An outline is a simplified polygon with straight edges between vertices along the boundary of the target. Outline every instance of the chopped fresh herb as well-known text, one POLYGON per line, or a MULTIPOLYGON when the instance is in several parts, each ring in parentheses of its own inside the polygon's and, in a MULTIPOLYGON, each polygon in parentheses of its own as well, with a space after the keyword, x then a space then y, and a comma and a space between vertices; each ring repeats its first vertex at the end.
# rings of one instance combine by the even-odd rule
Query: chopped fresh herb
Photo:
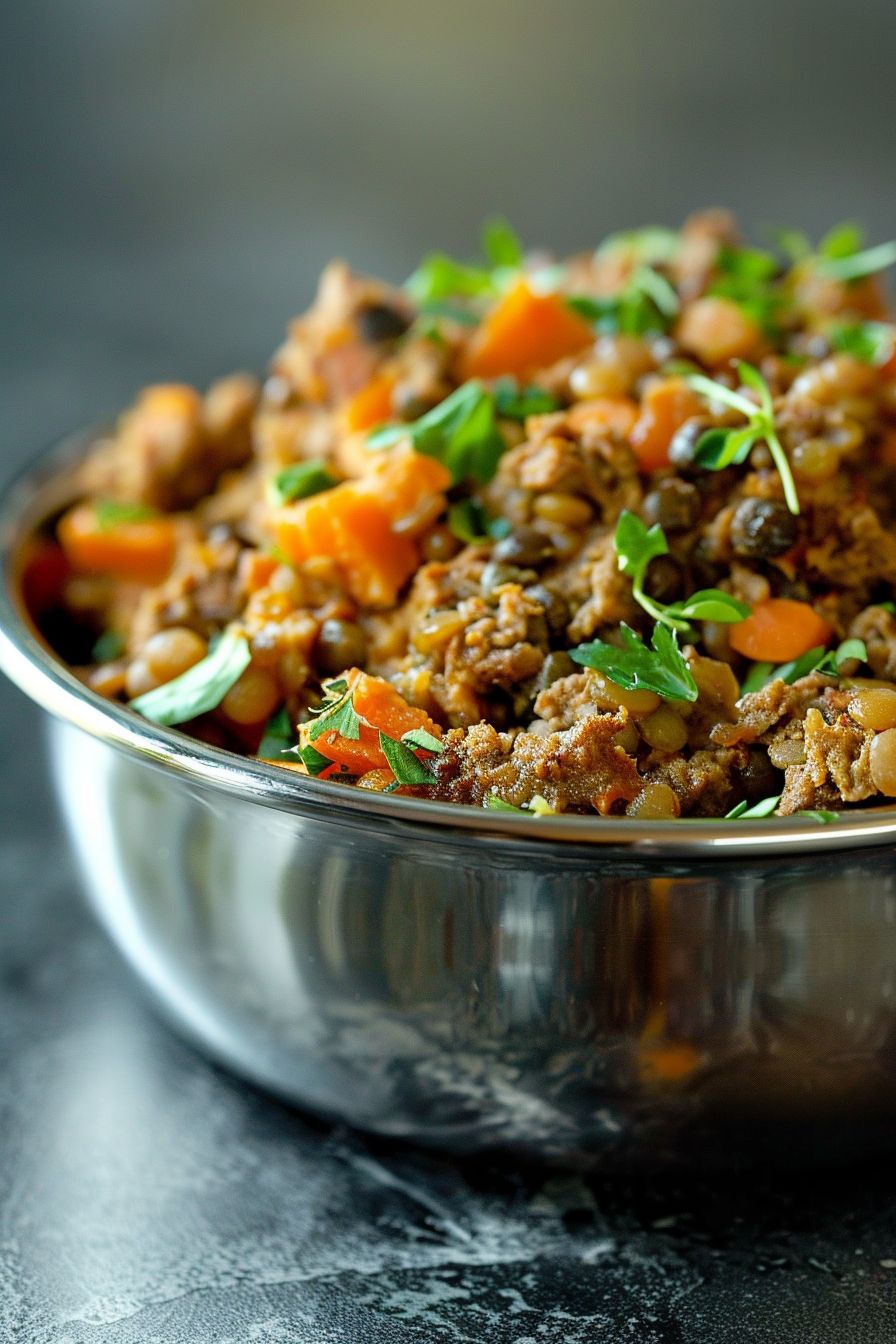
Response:
POLYGON ((514 805, 505 801, 495 794, 488 794, 485 800, 485 804, 486 808, 497 811, 513 813, 525 815, 525 809, 514 805))
POLYGON ((297 754, 311 776, 317 777, 334 764, 331 760, 323 755, 311 745, 297 747, 297 754))
POLYGON ((156 510, 142 503, 110 500, 99 500, 94 505, 94 511, 98 528, 103 532, 123 524, 145 522, 157 516, 156 510))
POLYGON ((643 589, 650 561, 669 552, 663 528, 657 523, 648 529, 640 517, 625 509, 620 516, 614 540, 620 570, 632 579, 632 594, 640 606, 658 622, 680 631, 687 631, 690 620, 702 620, 723 623, 737 623, 750 615, 750 608, 723 591, 716 589, 701 590, 686 600, 672 604, 663 604, 648 596, 643 589))
POLYGON ((451 471, 455 482, 470 478, 481 484, 489 481, 494 475, 500 458, 506 448, 506 443, 497 425, 495 398, 476 380, 464 383, 434 408, 410 424, 387 426, 373 432, 368 439, 368 448, 377 450, 388 447, 406 437, 410 438, 417 452, 437 458, 451 471))
POLYGON ((886 269, 896 263, 896 240, 862 251, 834 257, 822 255, 818 258, 816 266, 819 272, 830 278, 846 282, 861 279, 886 269))
POLYGON ((314 742, 325 732, 335 731, 344 738, 351 740, 360 740, 360 719, 354 709, 352 697, 352 690, 344 679, 336 679, 325 684, 324 697, 320 705, 311 712, 315 715, 315 723, 309 728, 308 735, 309 741, 314 742))
POLYGON ((401 742, 414 749, 425 750, 437 755, 444 753, 444 745, 440 740, 422 728, 417 728, 409 731, 402 735, 401 742))
POLYGON ((801 262, 812 254, 812 244, 807 234, 799 230, 787 229, 777 230, 775 240, 778 248, 791 265, 801 262))
POLYGON ((834 349, 847 353, 866 363, 879 366, 885 364, 893 354, 896 337, 896 327, 889 323, 871 321, 852 324, 844 324, 834 327, 830 334, 830 341, 834 349))
POLYGON ((494 219, 486 224, 483 233, 483 249, 488 264, 484 266, 460 263, 441 252, 430 253, 405 283, 405 287, 417 304, 421 306, 452 298, 493 298, 504 290, 523 262, 523 250, 519 239, 504 219, 494 219))
POLYGON ((338 482, 329 472, 325 463, 321 458, 292 464, 281 471, 273 478, 272 487, 276 502, 282 504, 306 498, 333 488, 338 482))
POLYGON ((846 222, 833 227, 820 241, 817 250, 817 255, 832 261, 854 256, 862 249, 864 242, 864 232, 855 222, 846 222))
POLYGON ((487 221, 483 229, 482 240, 482 250, 493 268, 507 268, 518 269, 523 265, 524 253, 522 244, 518 236, 506 220, 497 216, 487 221))
POLYGON ((287 709, 284 705, 270 717, 266 725, 263 737, 256 754, 261 759, 275 759, 296 746, 296 737, 294 725, 287 709))
POLYGON ((556 810, 539 794, 534 795, 522 808, 507 802, 495 794, 488 794, 485 800, 485 805, 488 809, 516 814, 541 816, 556 815, 556 810))
POLYGON ((626 253, 635 263, 650 266, 671 262, 678 256, 681 244, 680 234, 670 229, 652 226, 642 229, 615 233, 603 241, 597 250, 598 256, 621 252, 626 253))
POLYGON ((775 279, 779 268, 777 260, 772 254, 759 249, 724 247, 719 252, 716 263, 717 275, 707 291, 710 295, 729 299, 734 302, 768 333, 777 330, 779 313, 786 301, 775 279))
POLYGON ((891 615, 896 616, 896 604, 892 601, 883 601, 872 604, 875 606, 891 615))
POLYGON ((604 672, 614 683, 627 690, 650 689, 669 700, 694 702, 698 697, 698 688, 689 667, 680 651, 675 632, 662 623, 654 627, 649 649, 633 630, 624 623, 620 627, 623 648, 598 641, 581 645, 569 652, 572 660, 580 665, 604 672))
POLYGON ((91 658, 94 663, 107 663, 119 657, 124 651, 126 646, 124 638, 118 631, 108 630, 99 636, 92 649, 91 658))
POLYGON ((435 781, 435 777, 430 767, 416 756, 409 746, 402 741, 396 741, 379 731, 379 744, 398 785, 432 785, 435 781))
POLYGON ((820 809, 811 809, 797 811, 794 815, 816 821, 820 824, 829 824, 835 822, 840 819, 840 814, 836 812, 820 809))
POLYGON ((731 465, 744 463, 755 442, 766 442, 781 479, 786 503, 791 513, 800 514, 799 501, 789 462, 777 432, 771 391, 762 375, 751 365, 739 361, 737 368, 742 384, 758 394, 758 406, 745 396, 701 374, 684 375, 684 379, 693 390, 711 402, 715 401, 741 413, 748 421, 743 429, 711 429, 705 432, 697 442, 695 455, 698 463, 710 470, 719 470, 731 465))
POLYGON ((781 795, 766 798, 750 806, 744 799, 727 813, 725 819, 750 819, 767 817, 774 813, 781 799, 781 795))
POLYGON ((674 287, 661 275, 649 266, 637 266, 620 294, 609 298, 597 298, 590 296, 573 296, 567 299, 568 305, 583 318, 594 323, 600 332, 640 336, 650 333, 664 333, 679 310, 679 299, 674 287))
POLYGON ((510 534, 511 528, 509 520, 502 518, 490 519, 481 504, 475 498, 467 498, 453 504, 449 507, 447 519, 450 530, 458 539, 468 544, 491 539, 498 540, 510 534))
POLYGON ((798 680, 815 672, 832 677, 838 677, 844 663, 852 660, 867 661, 867 648, 861 639, 850 639, 840 644, 837 649, 829 651, 822 646, 815 647, 791 662, 776 666, 770 663, 758 663, 751 668, 743 684, 741 694, 748 694, 759 690, 774 680, 781 680, 788 684, 793 684, 798 680))
POLYGON ((504 378, 497 381, 493 389, 497 414, 503 417, 522 421, 531 416, 551 413, 559 409, 561 403, 550 393, 535 386, 521 386, 512 378, 504 378))
MULTIPOLYGON (((419 304, 420 313, 429 318, 440 318, 467 326, 477 326, 480 319, 478 314, 458 304, 445 300, 438 299, 425 301, 419 304)), ((436 334, 440 340, 441 336, 436 327, 436 334)))
POLYGON ((132 701, 131 707, 147 719, 162 725, 179 724, 194 718, 217 707, 251 662, 251 653, 248 642, 242 634, 226 631, 205 658, 178 677, 132 701))

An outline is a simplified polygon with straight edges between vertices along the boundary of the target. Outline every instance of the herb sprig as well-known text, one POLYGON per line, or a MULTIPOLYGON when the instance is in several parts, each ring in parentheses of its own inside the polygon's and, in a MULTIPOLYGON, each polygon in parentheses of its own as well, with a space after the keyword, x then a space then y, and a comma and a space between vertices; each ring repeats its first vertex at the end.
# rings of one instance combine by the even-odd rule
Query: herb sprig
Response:
POLYGON ((868 321, 854 324, 840 324, 832 329, 829 336, 832 347, 836 350, 850 354, 863 362, 877 366, 885 364, 893 354, 896 341, 896 327, 890 323, 868 321))
MULTIPOLYGON (((496 218, 485 222, 482 238, 482 248, 487 265, 461 263, 442 252, 430 252, 405 283, 405 288, 422 311, 437 315, 445 315, 435 306, 451 298, 494 298, 506 288, 522 265, 524 258, 523 248, 518 237, 506 220, 496 218)), ((463 308, 451 315, 457 320, 465 320, 463 308)))
POLYGON ((484 485, 494 476, 500 457, 508 446, 498 426, 495 396, 478 381, 471 380, 459 387, 435 407, 412 423, 388 425, 373 431, 368 437, 367 448, 380 451, 408 437, 418 453, 437 458, 450 470, 455 484, 468 478, 484 485))
POLYGON ((788 459, 777 432, 771 391, 766 381, 754 366, 739 361, 737 369, 742 385, 757 393, 759 405, 747 397, 702 374, 683 374, 684 381, 696 392, 711 402, 720 403, 742 414, 747 421, 746 427, 735 429, 718 427, 707 430, 698 440, 695 451, 696 461, 709 470, 720 470, 732 465, 744 463, 756 442, 765 441, 781 479, 786 504, 791 513, 799 515, 800 506, 795 484, 788 459))
POLYGON ((867 661, 867 647, 861 639, 849 639, 840 644, 837 649, 828 651, 822 646, 815 647, 796 659, 781 665, 764 662, 753 664, 740 690, 743 695, 758 691, 774 680, 781 680, 788 684, 793 684, 798 680, 815 672, 832 677, 838 677, 844 664, 851 660, 867 661))
POLYGON ((620 516, 614 538, 620 571, 632 578, 632 595, 641 607, 656 621, 680 632, 688 632, 692 620, 733 623, 743 620, 750 614, 750 608, 719 588, 700 590, 683 601, 666 605, 650 597, 643 588, 650 563, 654 558, 668 554, 669 547, 662 527, 658 523, 648 528, 636 514, 625 509, 620 516))
POLYGON ((579 665, 603 672, 617 685, 628 690, 649 689, 669 700, 693 702, 698 698, 698 688, 690 669, 679 648, 675 631, 664 624, 656 624, 652 633, 650 648, 626 623, 620 625, 621 647, 597 640, 570 650, 569 657, 579 665))
POLYGON ((586 320, 594 323, 598 331, 602 333, 640 336, 651 333, 661 334, 667 330, 679 311, 680 304, 677 292, 668 280, 650 266, 638 265, 619 294, 611 297, 573 296, 567 299, 568 306, 586 320))
POLYGON ((278 473, 270 484, 276 504, 282 504, 307 498, 333 488, 339 481, 330 473, 325 462, 321 459, 314 459, 291 464, 278 473))

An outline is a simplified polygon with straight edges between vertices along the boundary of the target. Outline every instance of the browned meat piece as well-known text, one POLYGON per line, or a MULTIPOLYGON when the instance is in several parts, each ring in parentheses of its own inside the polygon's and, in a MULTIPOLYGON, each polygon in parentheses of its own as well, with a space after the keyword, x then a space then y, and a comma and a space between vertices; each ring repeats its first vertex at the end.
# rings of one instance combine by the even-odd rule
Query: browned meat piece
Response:
POLYGON ((489 723, 477 723, 464 733, 455 729, 445 737, 445 751, 435 764, 439 782, 434 796, 448 801, 480 805, 492 794, 519 807, 537 794, 559 811, 606 810, 618 799, 632 800, 642 788, 634 759, 613 742, 624 723, 623 715, 593 714, 566 731, 541 737, 531 733, 510 734, 497 732, 489 723))
POLYGON ((547 723, 553 733, 570 727, 579 719, 596 712, 595 702, 590 690, 588 674, 583 672, 576 672, 559 679, 538 694, 534 707, 536 716, 547 723))
POLYGON ((250 428, 258 393, 257 381, 247 375, 235 375, 212 385, 204 398, 189 386, 162 385, 145 389, 132 409, 122 415, 115 436, 99 445, 85 463, 80 480, 85 491, 98 497, 137 502, 165 511, 187 509, 214 489, 223 472, 245 464, 251 452, 250 428))
POLYGON ((158 631, 172 626, 187 627, 208 638, 237 617, 243 609, 245 595, 236 576, 241 547, 234 537, 222 529, 221 534, 190 543, 181 548, 174 570, 164 583, 155 588, 145 590, 138 604, 128 635, 128 648, 132 655, 137 654, 150 637, 158 631))
POLYGON ((774 680, 759 691, 744 696, 737 704, 738 716, 736 722, 720 724, 711 733, 713 742, 726 746, 753 742, 761 738, 778 723, 802 716, 809 705, 818 700, 825 689, 831 686, 830 679, 817 674, 813 674, 790 685, 780 680, 774 680))
POLYGON ((698 751, 687 760, 677 756, 645 772, 644 783, 663 783, 669 785, 678 796, 682 815, 723 816, 737 799, 738 770, 746 764, 746 752, 716 747, 710 750, 698 751))
POLYGON ((869 665, 875 677, 890 681, 896 681, 896 617, 880 606, 869 606, 856 616, 849 629, 850 637, 862 639, 866 644, 869 665))
MULTIPOLYGON (((804 759, 785 768, 785 786, 779 806, 780 814, 789 815, 796 811, 862 801, 877 793, 870 771, 870 752, 875 733, 863 729, 844 713, 838 714, 830 724, 818 708, 809 708, 801 725, 804 759)), ((774 752, 775 742, 772 738, 770 754, 774 752)))

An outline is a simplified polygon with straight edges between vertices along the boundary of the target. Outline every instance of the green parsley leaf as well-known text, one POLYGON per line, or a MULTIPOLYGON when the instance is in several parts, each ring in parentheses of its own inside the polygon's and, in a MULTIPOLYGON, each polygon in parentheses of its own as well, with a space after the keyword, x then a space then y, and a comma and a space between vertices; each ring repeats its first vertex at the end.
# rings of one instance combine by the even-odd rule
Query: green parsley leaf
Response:
POLYGON ((293 723, 286 707, 282 706, 268 719, 261 742, 256 754, 261 759, 275 759, 296 746, 296 736, 293 723))
POLYGON ((121 656, 125 649, 126 645, 124 637, 118 632, 113 630, 107 630, 98 637, 92 649, 91 660, 97 664, 110 662, 121 656))
POLYGON ((251 662, 251 651, 244 635, 226 630, 206 657, 175 679, 131 701, 131 708, 153 722, 168 726, 190 720, 217 707, 251 662))
POLYGON ((486 808, 498 811, 526 815, 525 809, 506 802, 496 794, 490 794, 486 796, 485 803, 486 808))
POLYGON ((568 306, 587 321, 593 322, 601 333, 641 336, 650 333, 664 333, 679 309, 679 299, 674 287, 655 270, 643 265, 635 269, 622 291, 614 297, 572 296, 566 300, 568 306))
POLYGON ((390 446, 402 439, 409 438, 417 452, 437 458, 451 471, 455 483, 470 478, 481 484, 488 482, 494 475, 500 458, 507 446, 496 421, 495 398, 480 382, 473 380, 462 385, 435 407, 411 424, 387 426, 373 432, 368 438, 367 447, 375 451, 390 446))
MULTIPOLYGON (((421 316, 429 318, 441 318, 466 326, 477 326, 480 320, 479 314, 454 302, 447 300, 435 299, 421 302, 418 306, 421 316)), ((436 327, 426 338, 441 341, 441 334, 436 327)))
POLYGON ((781 799, 781 795, 766 798, 751 806, 744 800, 739 803, 726 814, 725 819, 750 819, 767 817, 774 813, 781 799))
POLYGON ((143 503, 111 500, 99 500, 94 503, 94 513, 99 531, 107 531, 121 524, 137 523, 150 520, 158 516, 157 511, 143 503))
POLYGON ((317 777, 334 764, 331 760, 323 755, 310 744, 296 748, 297 754, 302 761, 311 776, 317 777))
POLYGON ((440 740, 422 728, 410 730, 402 735, 401 742, 415 749, 425 750, 437 755, 444 753, 444 745, 440 740))
POLYGON ((309 730, 308 737, 311 742, 315 741, 325 732, 336 731, 344 738, 351 740, 360 740, 360 719, 353 707, 352 691, 347 682, 341 678, 325 683, 323 701, 317 708, 311 711, 316 720, 309 730))
POLYGON ((863 251, 837 257, 821 256, 816 263, 817 269, 820 273, 830 278, 842 281, 852 281, 861 279, 886 269, 896 263, 896 240, 863 251))
POLYGON ((396 741, 379 731, 379 744, 398 785, 432 785, 435 781, 435 776, 427 764, 421 761, 403 741, 396 741))
POLYGON ((272 492, 277 503, 282 504, 310 497, 328 490, 339 483, 331 474, 322 458, 292 464, 280 471, 272 480, 272 492))
POLYGON ((519 237, 504 218, 496 217, 487 221, 483 229, 481 249, 493 268, 507 268, 518 269, 523 265, 524 251, 519 237))
POLYGON ((882 601, 871 604, 875 606, 891 615, 896 616, 896 604, 892 601, 882 601))
POLYGON ((553 413, 560 408, 560 402, 550 393, 534 385, 521 386, 512 378, 502 378, 496 382, 493 389, 497 414, 502 417, 523 421, 531 416, 553 413))
POLYGON ((896 327, 888 323, 870 321, 852 324, 842 324, 833 328, 830 334, 831 345, 835 349, 849 354, 866 363, 879 366, 885 364, 893 353, 896 336, 896 327))
POLYGON ((778 666, 768 663, 757 663, 750 671, 742 686, 742 695, 755 692, 776 679, 791 684, 815 672, 837 678, 844 663, 854 660, 867 661, 867 647, 861 639, 850 639, 840 644, 836 650, 827 651, 823 646, 817 646, 794 660, 778 666))
POLYGON ((794 815, 813 820, 823 825, 835 822, 840 819, 840 814, 836 812, 819 809, 799 810, 794 815))
POLYGON ((450 505, 447 517, 449 529, 460 540, 468 544, 489 540, 498 540, 510 534, 512 526, 506 518, 489 518, 480 502, 473 498, 466 498, 450 505))
POLYGON ((707 430, 700 436, 695 447, 695 462, 709 470, 722 470, 732 465, 740 465, 747 460, 750 452, 760 436, 757 431, 750 427, 738 430, 715 427, 707 430))
POLYGON ((697 592, 684 601, 671 604, 666 608, 668 614, 688 620, 695 620, 722 623, 738 623, 750 615, 751 608, 724 591, 716 589, 706 589, 697 592))
POLYGON ((832 228, 819 242, 817 253, 820 257, 835 260, 853 256, 860 251, 864 242, 864 232, 855 222, 846 222, 832 228))
POLYGON ((721 247, 716 260, 716 275, 707 292, 712 296, 723 297, 735 302, 767 332, 774 332, 777 326, 777 316, 785 301, 784 296, 775 281, 778 270, 778 261, 771 253, 758 249, 721 247))
POLYGON ((668 554, 668 546, 663 529, 658 523, 648 528, 639 516, 626 509, 620 514, 614 538, 614 543, 620 571, 636 580, 642 581, 652 559, 668 554))
POLYGON ((698 688, 691 672, 679 649, 675 632, 660 623, 654 627, 650 650, 632 629, 624 623, 619 628, 624 647, 617 647, 598 640, 572 649, 569 656, 580 665, 604 672, 616 684, 625 689, 651 689, 666 699, 693 702, 698 698, 698 688))
POLYGON ((467 265, 458 262, 441 252, 432 252, 425 257, 418 268, 405 283, 405 288, 418 305, 459 296, 467 297, 492 296, 495 292, 491 273, 485 268, 467 265))
POLYGON ((721 440, 712 430, 713 437, 704 445, 702 459, 700 455, 700 445, 708 436, 703 434, 697 446, 697 460, 708 469, 717 470, 745 459, 754 442, 762 440, 766 443, 781 479, 786 504, 791 513, 800 514, 798 495, 788 459, 777 433, 771 390, 759 371, 749 364, 738 362, 737 369, 742 384, 757 393, 759 400, 758 406, 745 396, 701 374, 684 375, 684 381, 696 392, 711 402, 715 401, 741 413, 747 420, 746 429, 734 432, 738 437, 721 440))

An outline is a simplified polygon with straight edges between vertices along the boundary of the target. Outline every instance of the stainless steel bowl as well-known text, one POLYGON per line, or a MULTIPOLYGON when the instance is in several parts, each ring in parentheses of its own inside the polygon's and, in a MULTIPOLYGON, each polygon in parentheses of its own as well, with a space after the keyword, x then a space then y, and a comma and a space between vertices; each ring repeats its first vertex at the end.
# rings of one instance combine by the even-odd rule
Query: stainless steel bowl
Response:
POLYGON ((52 759, 59 795, 92 904, 109 933, 172 1020, 214 1056, 268 1089, 318 1113, 385 1134, 460 1150, 507 1146, 543 1157, 594 1158, 607 1165, 830 1154, 844 1157, 889 1140, 896 1114, 896 809, 872 810, 823 827, 805 820, 642 823, 622 819, 529 818, 356 792, 244 760, 153 725, 87 691, 33 634, 17 592, 18 557, 31 534, 73 496, 71 465, 84 450, 83 439, 67 443, 6 490, 0 509, 4 580, 0 597, 0 666, 53 716, 52 759))

